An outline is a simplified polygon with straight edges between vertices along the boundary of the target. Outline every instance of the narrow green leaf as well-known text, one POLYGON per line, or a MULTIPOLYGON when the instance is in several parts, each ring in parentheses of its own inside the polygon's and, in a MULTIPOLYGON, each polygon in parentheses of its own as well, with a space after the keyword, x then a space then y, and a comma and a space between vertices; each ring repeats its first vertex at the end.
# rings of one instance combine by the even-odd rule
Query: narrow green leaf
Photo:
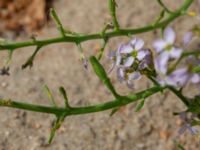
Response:
POLYGON ((44 89, 47 95, 49 100, 52 104, 53 106, 57 107, 57 106, 54 99, 52 92, 50 90, 47 85, 44 85, 44 89))
POLYGON ((41 46, 37 46, 35 51, 34 52, 27 60, 22 66, 22 69, 24 69, 28 67, 29 65, 30 69, 33 65, 33 62, 36 55, 41 48, 41 46))
POLYGON ((65 116, 61 116, 57 117, 57 118, 51 130, 51 131, 48 142, 50 144, 52 141, 55 135, 56 130, 59 129, 65 118, 65 116))
POLYGON ((193 68, 193 72, 198 73, 200 73, 200 65, 196 66, 198 67, 193 68))
POLYGON ((110 114, 110 117, 114 115, 120 108, 121 107, 118 107, 113 109, 112 110, 110 114))
POLYGON ((105 48, 107 43, 107 40, 104 40, 103 43, 103 45, 100 50, 98 54, 98 57, 97 57, 99 61, 101 59, 104 53, 105 48))
POLYGON ((6 65, 7 67, 10 63, 12 59, 13 52, 14 50, 13 49, 9 49, 8 52, 8 56, 6 60, 6 65))
POLYGON ((65 107, 66 109, 70 109, 71 108, 69 104, 67 95, 65 89, 61 86, 59 89, 59 91, 63 97, 65 102, 65 107))
POLYGON ((117 99, 120 98, 120 97, 115 90, 111 82, 110 83, 110 79, 108 78, 106 73, 103 67, 96 58, 95 56, 91 56, 90 59, 91 65, 92 63, 93 70, 94 70, 96 74, 100 79, 106 86, 117 99))
POLYGON ((55 10, 52 8, 50 11, 50 13, 52 17, 56 24, 57 28, 60 32, 60 33, 63 37, 67 36, 65 34, 65 29, 64 29, 60 20, 55 10))
POLYGON ((165 13, 165 9, 163 9, 160 13, 160 14, 156 20, 155 23, 153 23, 154 26, 161 21, 164 17, 165 13))
POLYGON ((137 106, 136 105, 135 112, 136 112, 140 111, 143 107, 145 102, 145 99, 142 99, 137 106))

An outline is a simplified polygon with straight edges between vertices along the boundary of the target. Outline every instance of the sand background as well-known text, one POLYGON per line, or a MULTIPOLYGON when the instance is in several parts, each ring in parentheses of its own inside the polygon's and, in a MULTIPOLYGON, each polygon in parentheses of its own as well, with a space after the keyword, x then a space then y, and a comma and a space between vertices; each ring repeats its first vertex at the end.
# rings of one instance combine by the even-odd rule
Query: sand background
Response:
MULTIPOLYGON (((112 117, 109 116, 110 111, 78 116, 68 116, 62 126, 57 133, 51 145, 47 145, 51 125, 55 117, 51 115, 31 112, 7 108, 0 108, 0 150, 178 150, 173 141, 176 137, 178 129, 180 125, 178 117, 174 117, 171 112, 184 110, 182 103, 172 94, 167 94, 164 96, 157 94, 148 98, 143 109, 139 112, 134 112, 135 104, 131 104, 123 108, 112 117)), ((72 106, 83 106, 105 102, 112 99, 113 97, 94 74, 90 66, 87 72, 79 60, 79 54, 76 45, 69 43, 64 43, 45 46, 39 53, 36 58, 32 69, 21 70, 21 66, 31 54, 35 48, 31 47, 15 50, 10 69, 11 76, 0 76, 0 97, 14 99, 20 101, 39 104, 50 105, 42 85, 47 84, 52 91, 56 99, 57 104, 62 106, 63 102, 57 88, 62 85, 66 89, 72 106)), ((86 33, 91 33, 100 31, 104 23, 111 19, 109 13, 106 0, 59 0, 53 2, 53 7, 55 8, 65 27, 77 32, 86 33)), ((160 8, 156 1, 142 0, 118 0, 117 13, 121 27, 140 27, 152 22, 156 17, 160 10, 160 8)), ((50 38, 58 35, 55 25, 51 20, 39 31, 27 34, 23 33, 16 36, 13 32, 1 29, 2 37, 14 41, 24 41, 29 39, 32 34, 37 35, 38 39, 50 38)), ((177 32, 177 42, 180 43, 184 32, 188 31, 194 25, 200 23, 197 19, 188 17, 181 17, 171 24, 177 32)), ((135 82, 135 91, 129 90, 125 85, 118 82, 115 77, 115 71, 111 75, 113 78, 113 83, 122 94, 132 93, 146 88, 150 83, 146 78, 135 82)), ((187 150, 197 150, 199 141, 186 132, 180 139, 187 150)), ((101 40, 95 40, 83 43, 84 52, 86 56, 96 54, 96 50, 101 46, 101 40)), ((126 37, 112 38, 106 48, 105 56, 110 50, 116 49, 120 43, 126 42, 130 39, 126 37)), ((147 47, 151 47, 152 38, 159 37, 159 31, 138 35, 136 36, 144 38, 147 47)), ((183 0, 170 1, 164 0, 170 8, 174 10, 180 6, 183 0)), ((200 14, 200 1, 196 0, 190 10, 195 10, 200 14)), ((1 65, 2 65, 7 53, 3 50, 0 54, 1 65)), ((102 62, 107 70, 111 63, 104 57, 102 62)), ((185 94, 190 95, 194 93, 189 87, 185 94)))

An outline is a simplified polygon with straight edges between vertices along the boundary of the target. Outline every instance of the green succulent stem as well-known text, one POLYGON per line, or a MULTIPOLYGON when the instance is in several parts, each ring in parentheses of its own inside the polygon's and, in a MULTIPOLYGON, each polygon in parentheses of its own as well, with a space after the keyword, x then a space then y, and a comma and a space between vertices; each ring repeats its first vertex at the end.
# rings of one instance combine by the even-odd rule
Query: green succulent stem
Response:
POLYGON ((18 42, 8 43, 0 44, 0 50, 13 49, 13 50, 24 47, 33 46, 38 46, 40 47, 46 45, 57 43, 66 42, 79 43, 90 40, 101 39, 105 39, 105 37, 109 39, 109 38, 123 36, 127 36, 142 33, 151 31, 155 29, 162 28, 169 24, 170 23, 178 17, 185 14, 183 13, 187 11, 187 10, 194 0, 185 0, 182 6, 177 10, 172 13, 170 13, 166 19, 156 24, 151 24, 140 28, 132 29, 121 29, 108 32, 102 35, 100 31, 100 33, 96 33, 84 35, 80 34, 82 35, 76 34, 78 35, 71 35, 61 36, 49 39, 39 40, 35 41, 31 40, 32 41, 18 42))
POLYGON ((150 96, 159 92, 162 90, 164 90, 166 87, 155 86, 153 87, 140 92, 126 96, 121 97, 121 99, 119 100, 114 99, 114 100, 101 104, 94 105, 90 106, 82 107, 75 107, 68 109, 67 109, 64 107, 46 106, 31 104, 20 102, 15 101, 10 99, 0 99, 0 106, 5 107, 9 107, 13 108, 22 109, 30 111, 38 112, 43 113, 54 114, 57 116, 61 116, 64 114, 67 116, 72 115, 76 115, 92 113, 96 112, 103 111, 126 105, 128 104, 139 100, 150 96))

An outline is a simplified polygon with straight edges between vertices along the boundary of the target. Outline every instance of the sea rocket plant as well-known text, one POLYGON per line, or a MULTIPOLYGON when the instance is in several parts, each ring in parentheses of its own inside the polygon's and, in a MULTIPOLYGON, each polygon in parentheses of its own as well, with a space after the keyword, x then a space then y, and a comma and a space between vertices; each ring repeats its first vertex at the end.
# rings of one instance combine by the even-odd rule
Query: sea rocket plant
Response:
MULTIPOLYGON (((188 32, 184 35, 183 40, 183 48, 178 48, 175 44, 175 39, 176 35, 174 31, 171 27, 167 27, 164 31, 164 35, 163 39, 160 39, 153 42, 153 46, 156 52, 154 60, 153 61, 152 54, 150 49, 144 48, 144 40, 137 38, 132 39, 131 41, 126 44, 121 44, 117 50, 109 52, 109 58, 113 60, 114 62, 111 70, 113 70, 114 66, 117 68, 117 76, 120 82, 125 81, 129 88, 133 88, 132 80, 140 79, 142 74, 145 69, 150 69, 156 71, 156 75, 151 77, 155 78, 158 83, 162 86, 170 86, 174 87, 178 89, 183 88, 188 83, 196 83, 194 84, 200 83, 200 75, 197 73, 193 73, 191 69, 198 65, 199 61, 193 56, 189 56, 187 60, 188 62, 185 67, 177 68, 176 67, 169 73, 169 66, 170 62, 180 59, 184 49, 189 45, 193 36, 192 32, 188 32), (155 64, 155 69, 154 67, 155 64)), ((186 129, 188 129, 192 135, 196 135, 198 130, 191 126, 191 122, 195 115, 189 119, 186 118, 186 112, 180 113, 180 117, 184 123, 183 127, 179 130, 179 134, 183 134, 186 129)), ((146 75, 149 76, 148 72, 146 75)))
MULTIPOLYGON (((90 40, 102 39, 104 43, 100 51, 98 59, 94 56, 90 56, 90 62, 95 73, 106 87, 113 95, 115 99, 111 101, 100 104, 89 106, 73 107, 69 105, 67 95, 63 87, 59 88, 65 102, 65 106, 57 106, 49 89, 47 87, 47 92, 51 102, 55 106, 45 106, 19 102, 9 99, 0 99, 0 106, 10 107, 32 111, 56 115, 56 120, 50 134, 49 143, 52 141, 55 131, 59 128, 66 117, 72 115, 77 115, 97 112, 112 109, 112 114, 114 113, 122 106, 141 100, 138 108, 141 109, 145 102, 144 100, 155 93, 168 90, 175 94, 181 102, 183 102, 186 108, 185 112, 191 112, 195 117, 195 125, 200 125, 200 99, 197 95, 192 98, 186 97, 182 92, 182 88, 184 88, 187 83, 200 83, 200 66, 198 62, 194 64, 188 63, 184 66, 179 66, 182 59, 190 55, 195 56, 195 55, 199 56, 200 54, 199 47, 197 51, 185 52, 186 48, 194 36, 199 38, 200 32, 200 27, 196 26, 184 36, 182 46, 177 46, 175 43, 176 35, 173 29, 168 26, 173 20, 182 15, 187 14, 189 6, 195 1, 193 0, 184 0, 184 2, 179 9, 173 11, 169 10, 161 0, 157 0, 158 4, 162 7, 162 11, 155 22, 140 28, 134 28, 126 29, 121 28, 116 15, 116 4, 115 0, 108 0, 109 11, 112 19, 112 26, 105 26, 100 32, 88 34, 77 33, 64 28, 59 18, 54 9, 51 9, 51 15, 56 24, 60 35, 54 38, 40 40, 35 38, 30 41, 20 42, 0 42, 0 50, 8 50, 10 60, 14 51, 19 48, 30 46, 35 46, 36 48, 33 54, 27 60, 25 64, 22 68, 33 65, 34 58, 42 48, 50 44, 64 42, 73 42, 78 48, 85 68, 87 68, 88 63, 83 54, 82 42, 90 40), (114 37, 135 35, 136 34, 153 31, 159 28, 162 32, 164 27, 163 39, 159 39, 153 42, 153 48, 155 49, 145 48, 143 39, 135 38, 125 44, 121 44, 117 50, 110 52, 109 57, 114 62, 109 72, 116 68, 117 75, 119 80, 126 83, 129 88, 133 88, 133 80, 140 79, 144 75, 153 82, 154 86, 143 91, 136 93, 135 94, 133 89, 130 95, 121 95, 115 88, 100 61, 101 56, 103 56, 104 49, 109 40, 114 37), (197 70, 194 74, 194 68, 199 66, 197 70)), ((184 113, 180 115, 185 125, 178 132, 183 133, 187 128, 192 134, 196 134, 196 129, 193 128, 194 124, 192 124, 193 117, 187 120, 184 113)), ((10 62, 7 64, 0 71, 0 75, 9 75, 10 62)), ((193 62, 194 58, 192 56, 189 62, 193 62)))

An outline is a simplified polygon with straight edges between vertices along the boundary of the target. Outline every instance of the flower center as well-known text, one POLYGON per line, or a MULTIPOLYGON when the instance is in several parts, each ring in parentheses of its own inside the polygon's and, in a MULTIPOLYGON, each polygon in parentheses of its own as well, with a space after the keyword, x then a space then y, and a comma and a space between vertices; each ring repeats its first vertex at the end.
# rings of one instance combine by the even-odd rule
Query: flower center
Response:
POLYGON ((165 50, 170 51, 172 50, 173 46, 172 44, 169 44, 165 46, 165 50))
POLYGON ((135 58, 136 58, 138 54, 137 50, 135 50, 130 54, 135 58))

